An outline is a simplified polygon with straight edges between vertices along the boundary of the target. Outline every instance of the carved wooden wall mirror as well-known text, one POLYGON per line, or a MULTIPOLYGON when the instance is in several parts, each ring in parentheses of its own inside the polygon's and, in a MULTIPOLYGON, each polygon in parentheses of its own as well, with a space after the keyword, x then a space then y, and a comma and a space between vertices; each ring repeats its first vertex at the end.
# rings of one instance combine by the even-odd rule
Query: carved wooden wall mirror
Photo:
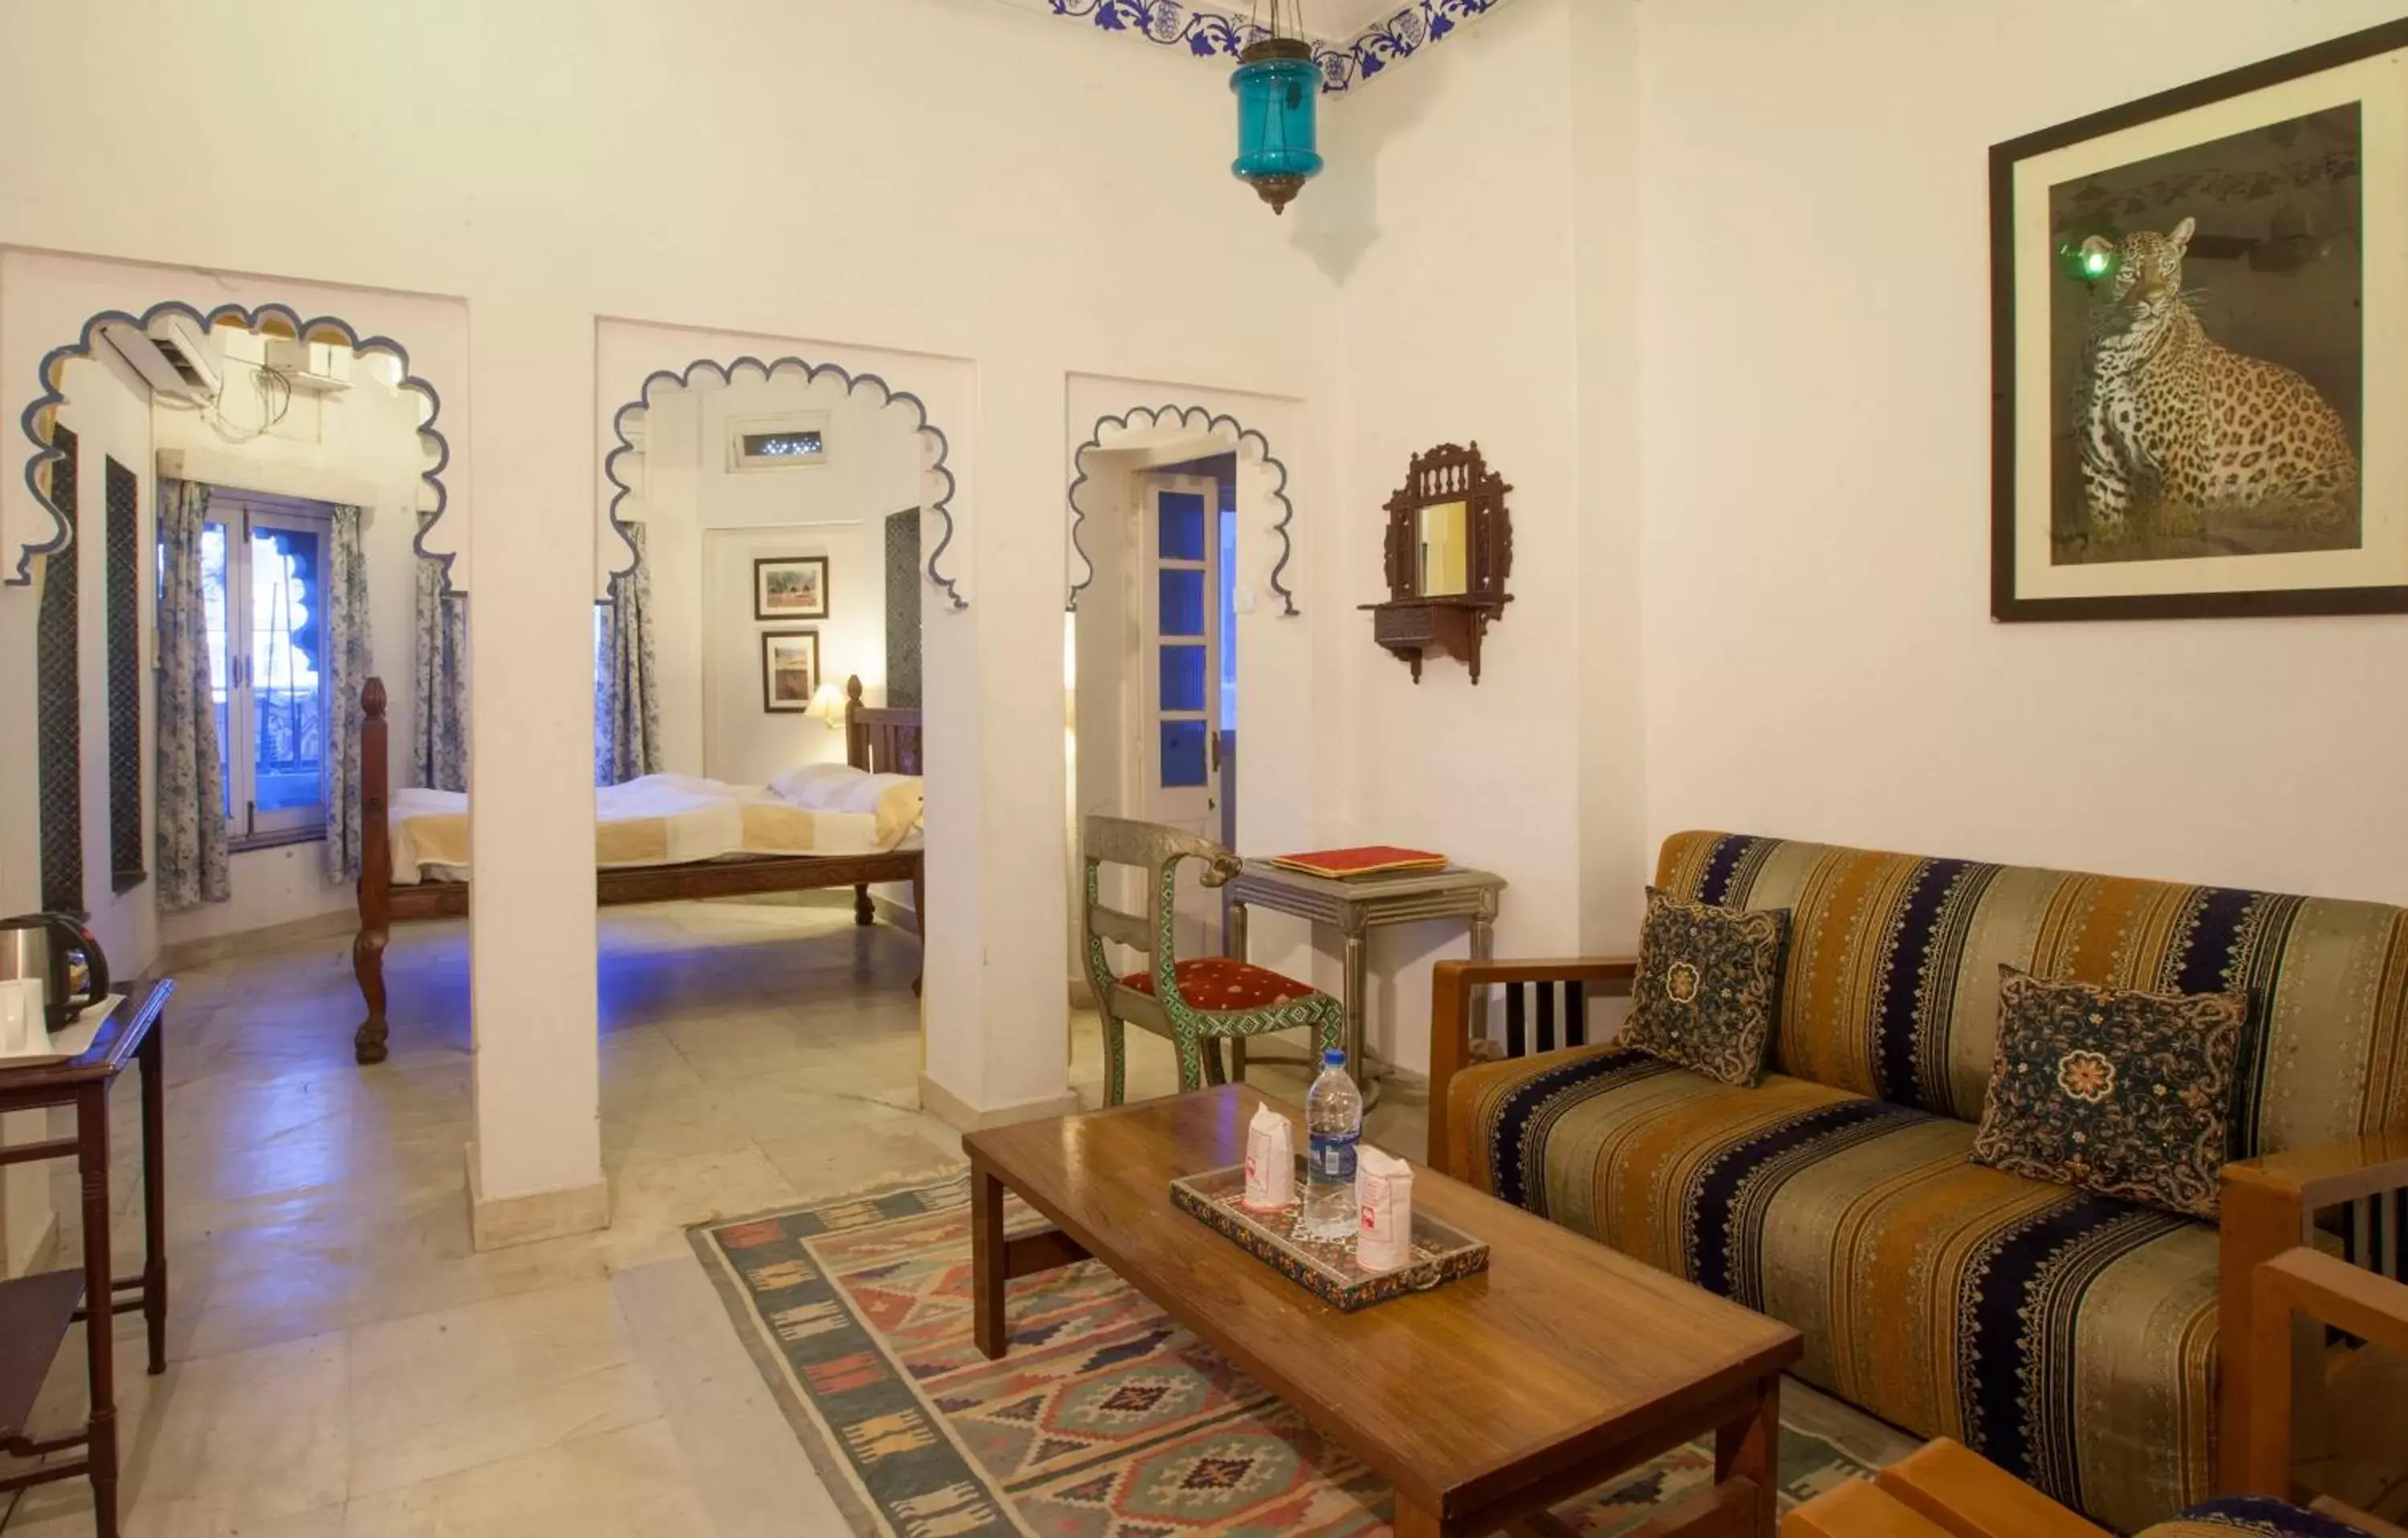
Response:
POLYGON ((1476 441, 1468 448, 1446 443, 1413 457, 1406 484, 1386 503, 1385 570, 1391 597, 1385 602, 1362 606, 1374 613, 1374 640, 1408 663, 1417 684, 1426 654, 1452 654, 1466 661, 1474 685, 1481 677, 1480 649, 1484 631, 1512 599, 1505 587, 1512 561, 1512 538, 1506 495, 1512 488, 1485 466, 1476 441))

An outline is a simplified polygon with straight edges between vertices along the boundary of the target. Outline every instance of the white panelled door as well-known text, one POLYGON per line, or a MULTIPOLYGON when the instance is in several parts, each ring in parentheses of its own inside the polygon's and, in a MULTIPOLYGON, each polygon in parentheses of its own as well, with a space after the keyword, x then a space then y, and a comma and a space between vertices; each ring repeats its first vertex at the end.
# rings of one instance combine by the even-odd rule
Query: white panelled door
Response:
MULTIPOLYGON (((1139 657, 1137 669, 1141 708, 1133 713, 1140 738, 1131 760, 1140 766, 1140 817, 1215 841, 1219 835, 1218 794, 1221 585, 1218 487, 1209 477, 1150 473, 1137 478, 1139 657)), ((1220 902, 1202 889, 1194 861, 1182 864, 1178 952, 1182 958, 1215 953, 1218 948, 1220 902)))

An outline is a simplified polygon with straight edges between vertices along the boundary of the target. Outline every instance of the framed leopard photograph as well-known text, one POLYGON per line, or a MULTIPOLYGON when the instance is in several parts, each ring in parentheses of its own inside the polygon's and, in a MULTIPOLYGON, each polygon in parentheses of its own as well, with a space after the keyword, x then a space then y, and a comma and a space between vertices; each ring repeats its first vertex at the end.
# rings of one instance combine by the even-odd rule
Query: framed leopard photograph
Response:
POLYGON ((2360 33, 1994 146, 1991 154, 1994 411, 1991 612, 2004 622, 2408 611, 2408 438, 2366 429, 2408 410, 2408 22, 2360 33))

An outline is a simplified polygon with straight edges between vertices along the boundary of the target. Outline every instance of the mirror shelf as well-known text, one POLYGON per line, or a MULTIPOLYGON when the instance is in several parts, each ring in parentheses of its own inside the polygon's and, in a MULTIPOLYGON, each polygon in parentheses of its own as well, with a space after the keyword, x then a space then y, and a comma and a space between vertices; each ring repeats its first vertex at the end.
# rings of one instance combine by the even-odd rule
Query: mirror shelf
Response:
POLYGON ((1486 630, 1512 600, 1505 587, 1512 558, 1512 538, 1506 496, 1512 488, 1486 467, 1476 442, 1467 447, 1445 443, 1413 457, 1405 485, 1386 503, 1385 575, 1391 597, 1383 602, 1361 606, 1372 613, 1374 640, 1408 664, 1417 684, 1427 655, 1451 654, 1467 663, 1474 685, 1481 677, 1481 646, 1486 630))

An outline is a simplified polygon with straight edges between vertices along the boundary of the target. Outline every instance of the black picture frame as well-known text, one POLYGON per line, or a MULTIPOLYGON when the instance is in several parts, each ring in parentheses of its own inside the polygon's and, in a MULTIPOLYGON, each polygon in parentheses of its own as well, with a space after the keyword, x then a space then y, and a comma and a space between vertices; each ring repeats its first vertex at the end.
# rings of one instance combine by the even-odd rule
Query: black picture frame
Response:
MULTIPOLYGON (((1991 614, 2001 623, 2408 613, 2408 581, 2358 586, 2269 587, 2242 591, 2143 592, 2107 596, 2033 596, 2018 590, 2018 414, 2015 171, 2021 161, 2407 48, 2408 20, 2380 25, 2120 105, 1992 146, 1989 154, 1991 266, 1992 426, 1991 614)), ((2400 344, 2366 332, 2360 318, 2362 347, 2400 344)), ((2358 448, 2362 462, 2367 433, 2361 433, 2358 448)))
POLYGON ((817 630, 768 630, 759 635, 763 707, 766 713, 807 713, 823 676, 817 630), (778 685, 776 659, 780 642, 808 641, 809 668, 806 685, 797 698, 791 689, 781 695, 778 685))
POLYGON ((753 618, 760 622, 826 620, 829 616, 829 559, 824 556, 800 556, 796 557, 764 557, 753 560, 753 618), (810 568, 816 576, 816 602, 788 607, 772 607, 768 591, 773 577, 780 568, 810 568))

